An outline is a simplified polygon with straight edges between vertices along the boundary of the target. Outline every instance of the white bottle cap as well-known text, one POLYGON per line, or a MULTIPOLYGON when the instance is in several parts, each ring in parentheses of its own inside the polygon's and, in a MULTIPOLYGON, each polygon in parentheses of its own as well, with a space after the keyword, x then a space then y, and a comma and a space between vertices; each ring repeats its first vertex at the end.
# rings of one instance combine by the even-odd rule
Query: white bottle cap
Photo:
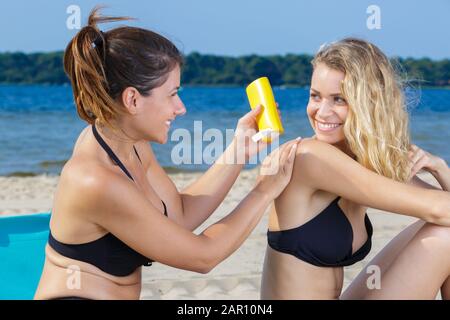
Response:
POLYGON ((269 128, 257 132, 254 136, 253 134, 252 139, 255 142, 257 142, 262 139, 270 136, 273 139, 279 135, 279 132, 269 128))

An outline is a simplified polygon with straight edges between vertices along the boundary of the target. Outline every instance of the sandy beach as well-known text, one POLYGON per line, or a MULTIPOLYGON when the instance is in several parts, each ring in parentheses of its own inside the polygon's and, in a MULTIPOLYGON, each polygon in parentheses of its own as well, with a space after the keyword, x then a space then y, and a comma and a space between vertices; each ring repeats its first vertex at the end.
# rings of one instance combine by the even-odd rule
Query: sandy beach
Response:
MULTIPOLYGON (((265 215, 246 242, 232 255, 208 274, 204 275, 192 272, 179 270, 156 263, 151 267, 143 269, 143 285, 141 299, 259 299, 260 279, 266 245, 267 215, 265 215)), ((51 211, 53 196, 58 180, 58 176, 39 175, 34 177, 0 177, 0 215, 26 214, 51 211)), ((369 209, 368 213, 374 226, 373 245, 371 253, 362 261, 345 269, 344 290, 368 261, 380 251, 382 247, 404 228, 417 219, 409 217, 373 209, 369 209)), ((243 171, 225 200, 208 221, 197 229, 196 233, 201 232, 205 226, 218 220, 231 211, 254 185, 257 170, 243 171)), ((183 173, 169 174, 180 190, 197 178, 201 173, 183 173)), ((430 184, 437 185, 435 179, 429 173, 423 173, 419 176, 430 184)))

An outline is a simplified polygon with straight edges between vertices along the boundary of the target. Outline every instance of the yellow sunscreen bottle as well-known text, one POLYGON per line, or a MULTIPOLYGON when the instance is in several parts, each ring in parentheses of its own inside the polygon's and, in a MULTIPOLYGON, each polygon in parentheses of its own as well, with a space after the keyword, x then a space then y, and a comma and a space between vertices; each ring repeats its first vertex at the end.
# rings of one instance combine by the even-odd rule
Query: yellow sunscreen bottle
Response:
POLYGON ((256 108, 258 105, 262 105, 263 111, 257 116, 257 121, 259 132, 252 137, 252 140, 256 142, 262 139, 266 142, 270 142, 278 136, 283 134, 284 130, 278 113, 272 89, 269 81, 267 77, 262 77, 255 80, 247 86, 246 91, 250 105, 252 109, 256 108))

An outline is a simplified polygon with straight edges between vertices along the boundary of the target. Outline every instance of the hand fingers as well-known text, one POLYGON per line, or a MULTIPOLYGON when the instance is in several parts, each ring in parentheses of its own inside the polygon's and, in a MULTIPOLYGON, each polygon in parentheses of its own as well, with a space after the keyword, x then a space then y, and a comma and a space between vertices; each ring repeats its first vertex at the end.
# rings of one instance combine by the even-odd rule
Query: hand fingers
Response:
POLYGON ((252 119, 256 119, 256 117, 262 110, 262 105, 259 105, 257 106, 244 115, 241 119, 242 120, 252 119))
POLYGON ((423 158, 422 158, 414 164, 411 170, 411 174, 410 175, 411 178, 415 176, 420 170, 421 169, 427 164, 428 159, 425 157, 423 158))
POLYGON ((418 162, 421 158, 425 156, 425 153, 421 150, 419 150, 415 152, 410 159, 410 161, 414 164, 418 162))
POLYGON ((423 151, 423 150, 416 146, 417 145, 411 144, 410 147, 408 154, 409 158, 415 157, 413 156, 418 152, 423 151))
POLYGON ((281 119, 279 120, 282 120, 281 111, 279 109, 279 105, 276 101, 276 106, 279 118, 281 119))
POLYGON ((263 149, 267 147, 268 143, 263 140, 265 139, 262 139, 258 141, 257 144, 257 151, 259 152, 263 150, 263 149))
POLYGON ((296 149, 298 144, 299 143, 301 138, 300 137, 287 143, 283 145, 283 153, 281 156, 281 165, 285 166, 288 162, 289 164, 289 159, 291 159, 292 150, 293 148, 296 149))
POLYGON ((302 138, 300 137, 299 137, 295 139, 290 146, 289 150, 288 159, 288 163, 292 163, 295 158, 297 148, 300 143, 302 138))
POLYGON ((286 165, 286 173, 291 174, 293 169, 294 162, 296 155, 296 151, 298 147, 298 143, 296 143, 291 146, 288 158, 286 165))
POLYGON ((282 147, 282 148, 280 156, 280 165, 283 166, 285 165, 287 159, 288 159, 289 154, 291 147, 295 144, 291 141, 287 143, 285 143, 282 147))
POLYGON ((263 163, 266 162, 276 161, 280 161, 280 163, 283 163, 284 159, 288 157, 290 151, 289 147, 290 148, 292 145, 300 143, 301 139, 301 137, 299 137, 295 139, 287 142, 280 146, 276 149, 271 152, 264 160, 263 163))
POLYGON ((267 159, 267 164, 271 163, 272 165, 276 165, 277 167, 277 172, 279 168, 282 165, 285 157, 286 149, 289 145, 293 143, 289 142, 280 146, 269 154, 263 162, 264 163, 267 159), (276 161, 276 164, 271 162, 276 161))
POLYGON ((287 159, 283 169, 285 174, 286 174, 290 177, 292 174, 294 164, 296 156, 298 146, 301 140, 301 137, 298 137, 290 147, 289 150, 288 158, 287 159))

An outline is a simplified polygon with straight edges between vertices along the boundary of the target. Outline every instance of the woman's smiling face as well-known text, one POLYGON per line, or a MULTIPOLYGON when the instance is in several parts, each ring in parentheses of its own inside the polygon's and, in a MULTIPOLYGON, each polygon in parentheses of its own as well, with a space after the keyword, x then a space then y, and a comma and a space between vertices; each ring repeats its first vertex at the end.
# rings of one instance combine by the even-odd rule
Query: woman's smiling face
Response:
POLYGON ((337 144, 345 140, 343 129, 343 125, 347 116, 349 107, 341 92, 341 84, 345 76, 343 72, 330 68, 322 63, 318 63, 314 69, 311 81, 310 97, 307 108, 308 117, 317 139, 332 144, 337 144))

